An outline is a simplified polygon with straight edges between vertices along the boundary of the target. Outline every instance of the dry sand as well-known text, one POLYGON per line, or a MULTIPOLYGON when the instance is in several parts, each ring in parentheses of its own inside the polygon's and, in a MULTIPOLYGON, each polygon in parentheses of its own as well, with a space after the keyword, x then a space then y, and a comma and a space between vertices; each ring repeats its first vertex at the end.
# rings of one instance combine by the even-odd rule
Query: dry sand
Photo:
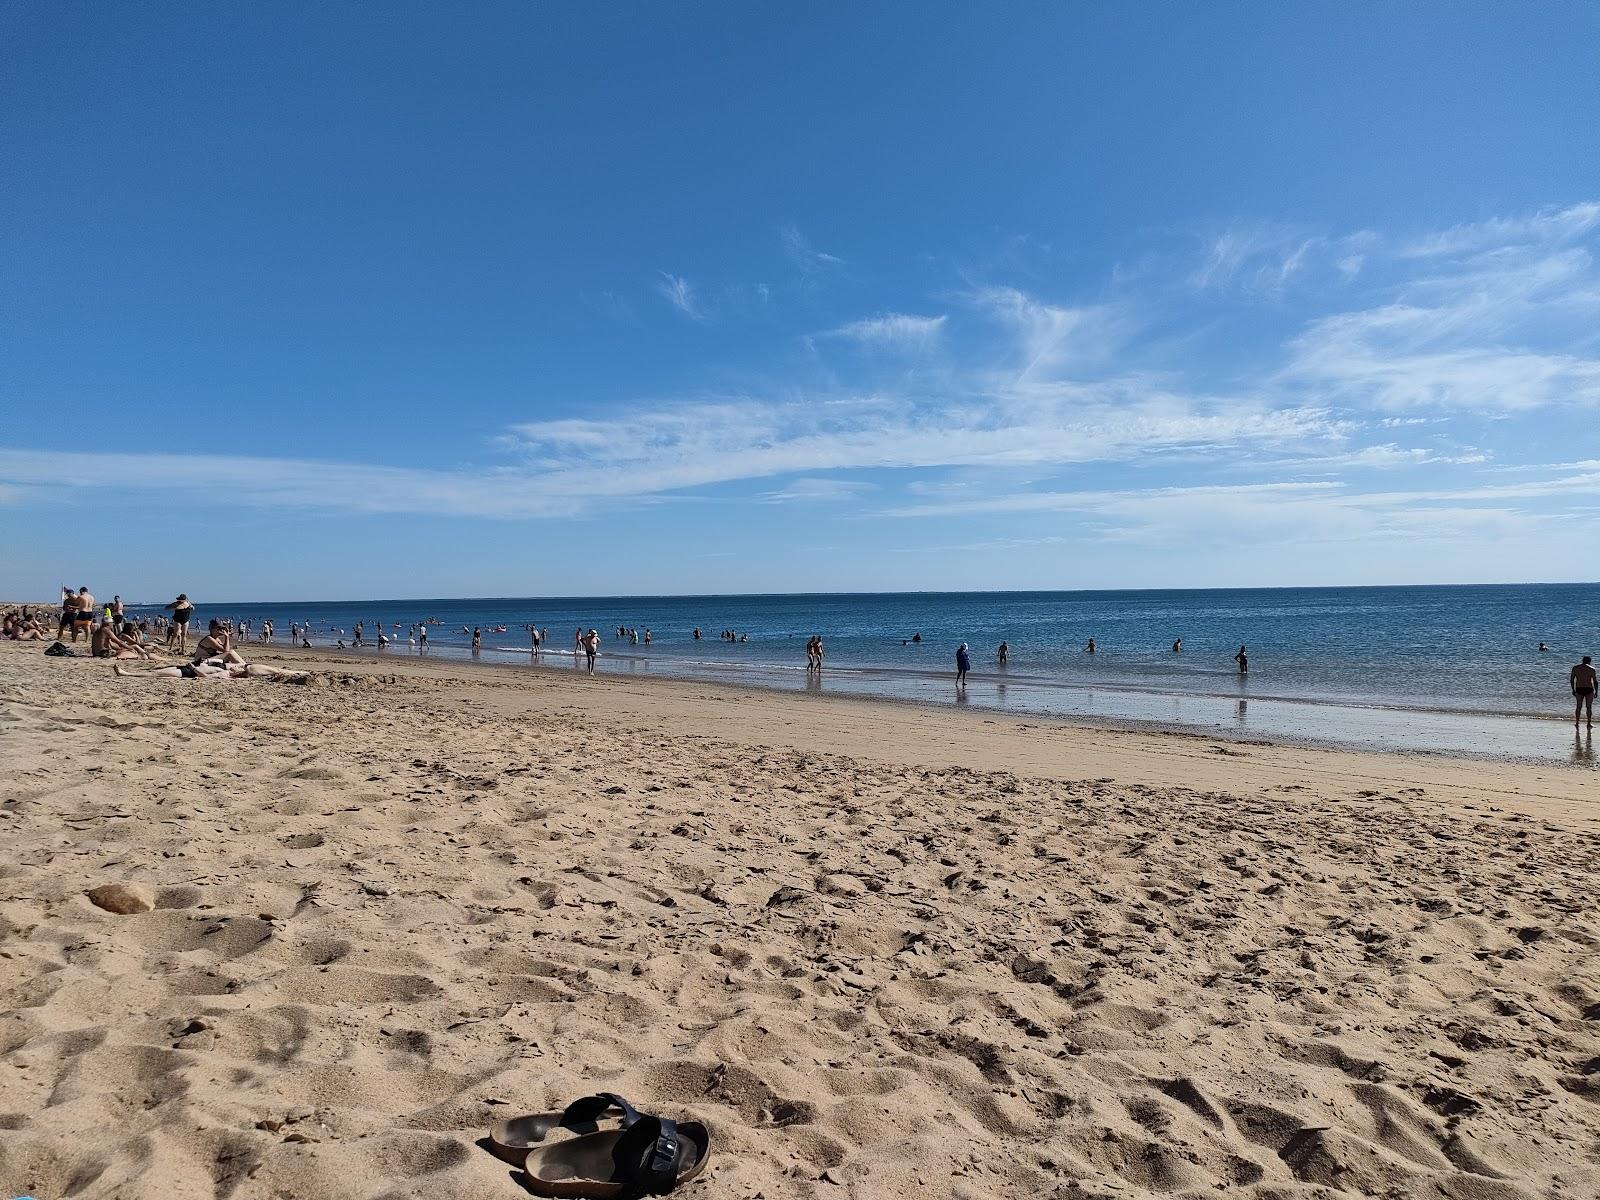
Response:
POLYGON ((37 644, 0 648, 0 1196, 158 1198, 512 1197, 524 1194, 506 1166, 474 1145, 497 1115, 541 1109, 601 1087, 714 1128, 713 1168, 684 1195, 708 1197, 1395 1197, 1600 1197, 1600 868, 1592 771, 1333 752, 1093 730, 987 714, 658 682, 321 658, 316 683, 121 681, 97 661, 44 659, 37 644), (147 893, 154 910, 115 915, 85 897, 107 883, 147 893))

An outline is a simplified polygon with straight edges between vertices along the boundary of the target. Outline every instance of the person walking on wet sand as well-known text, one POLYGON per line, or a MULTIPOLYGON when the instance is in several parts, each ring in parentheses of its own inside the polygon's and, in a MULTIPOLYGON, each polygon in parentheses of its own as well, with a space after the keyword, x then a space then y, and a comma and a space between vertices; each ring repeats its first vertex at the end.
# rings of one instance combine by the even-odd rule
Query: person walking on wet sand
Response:
POLYGON ((587 664, 587 668, 590 674, 594 673, 600 641, 600 637, 596 629, 591 628, 586 636, 581 641, 587 664))
POLYGON ((1248 674, 1248 660, 1246 646, 1241 644, 1238 652, 1233 657, 1238 666, 1238 671, 1241 676, 1248 674))
POLYGON ((956 661, 956 681, 959 688, 964 686, 966 677, 971 667, 971 661, 967 643, 961 643, 957 649, 955 657, 956 661))
POLYGON ((1587 728, 1592 728, 1592 711, 1597 689, 1600 685, 1595 668, 1592 664, 1591 656, 1585 655, 1580 663, 1574 666, 1569 673, 1569 684, 1575 701, 1574 718, 1574 725, 1577 729, 1581 715, 1585 717, 1587 728))

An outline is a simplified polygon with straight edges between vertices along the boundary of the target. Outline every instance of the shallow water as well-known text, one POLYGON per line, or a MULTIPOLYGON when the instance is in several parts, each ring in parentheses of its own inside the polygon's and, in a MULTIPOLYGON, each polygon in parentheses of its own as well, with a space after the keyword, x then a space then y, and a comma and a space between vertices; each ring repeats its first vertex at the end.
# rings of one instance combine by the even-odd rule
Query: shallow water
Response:
POLYGON ((803 689, 820 685, 805 672, 804 639, 820 632, 828 654, 821 689, 1024 711, 1386 747, 1571 759, 1570 726, 1553 719, 1571 714, 1566 675, 1570 664, 1598 647, 1591 584, 1434 587, 521 599, 201 604, 196 619, 275 620, 279 642, 286 643, 290 622, 309 621, 314 645, 332 646, 363 620, 369 640, 380 621, 395 642, 385 653, 410 653, 409 625, 430 617, 429 654, 469 655, 471 628, 483 628, 482 659, 530 663, 528 623, 550 628, 545 664, 570 662, 575 629, 597 627, 602 633, 602 669, 803 689), (975 670, 963 695, 953 688, 953 651, 963 640, 971 646, 975 670), (614 636, 618 625, 653 631, 650 647, 614 636), (1248 645, 1250 673, 1241 679, 1231 656, 1248 645), (1000 668, 994 651, 1002 639, 1009 643, 1010 665, 1000 668), (748 635, 748 643, 718 639, 724 628, 748 635))

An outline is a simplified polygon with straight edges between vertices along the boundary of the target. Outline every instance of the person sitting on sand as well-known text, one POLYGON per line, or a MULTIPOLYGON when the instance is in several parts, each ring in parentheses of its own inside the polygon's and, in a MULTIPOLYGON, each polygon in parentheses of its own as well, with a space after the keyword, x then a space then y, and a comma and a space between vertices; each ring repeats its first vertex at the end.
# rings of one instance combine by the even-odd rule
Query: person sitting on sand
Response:
POLYGON ((23 641, 32 640, 43 640, 44 632, 31 617, 20 616, 16 613, 7 613, 4 619, 3 627, 0 627, 0 635, 9 640, 23 641))
POLYGON ((191 661, 195 664, 226 665, 245 665, 245 661, 233 646, 233 639, 222 621, 214 619, 209 622, 208 633, 197 642, 195 656, 191 661))
POLYGON ((142 645, 138 629, 129 621, 119 634, 112 622, 102 622, 95 630, 92 643, 92 652, 95 657, 110 658, 127 661, 148 659, 151 653, 142 645))
POLYGON ((110 620, 102 620, 96 624, 91 635, 91 656, 99 658, 108 658, 113 657, 113 651, 111 647, 113 632, 110 620))
POLYGON ((1580 716, 1587 716, 1587 727, 1592 728, 1592 711, 1597 689, 1600 685, 1596 671, 1592 664, 1591 656, 1585 655, 1580 663, 1574 666, 1569 673, 1569 684, 1575 701, 1574 718, 1574 727, 1578 727, 1580 716))

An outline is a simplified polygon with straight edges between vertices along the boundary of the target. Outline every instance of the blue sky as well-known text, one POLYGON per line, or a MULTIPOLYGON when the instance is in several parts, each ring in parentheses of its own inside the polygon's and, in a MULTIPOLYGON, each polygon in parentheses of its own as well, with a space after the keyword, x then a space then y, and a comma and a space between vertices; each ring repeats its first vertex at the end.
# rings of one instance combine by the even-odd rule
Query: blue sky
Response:
POLYGON ((60 581, 162 599, 177 588, 218 600, 505 594, 1248 585, 1593 579, 1600 542, 1600 157, 1594 145, 1600 9, 1586 5, 1358 5, 672 6, 0 5, 0 594, 48 596, 60 581))

